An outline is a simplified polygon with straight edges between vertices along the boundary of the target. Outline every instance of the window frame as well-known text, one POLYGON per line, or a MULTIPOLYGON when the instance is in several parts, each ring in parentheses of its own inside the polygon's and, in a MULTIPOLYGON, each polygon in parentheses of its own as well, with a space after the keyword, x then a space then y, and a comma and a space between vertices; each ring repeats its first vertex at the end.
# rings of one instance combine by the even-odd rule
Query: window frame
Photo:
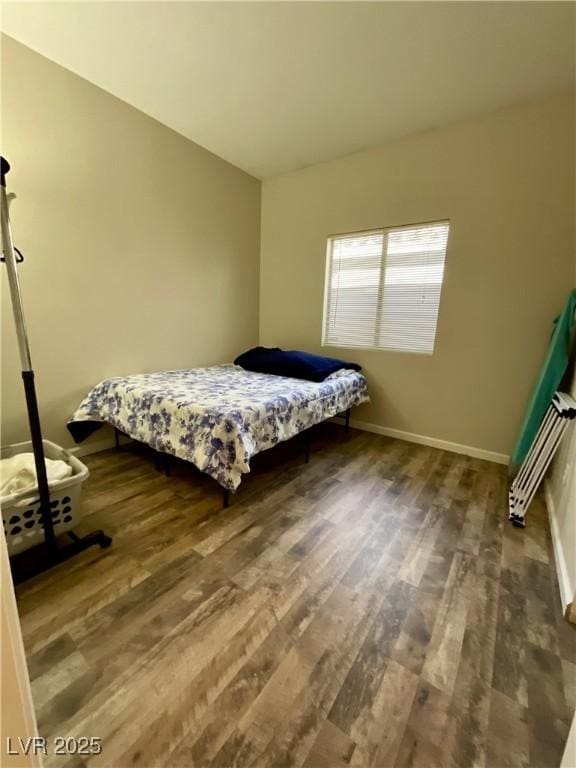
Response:
MULTIPOLYGON (((437 335, 440 317, 440 309, 445 279, 445 273, 448 254, 448 245, 452 228, 452 223, 449 217, 432 220, 399 225, 356 230, 328 235, 326 241, 325 273, 321 336, 321 348, 346 349, 358 351, 383 352, 401 354, 410 354, 425 357, 431 357, 435 354, 437 335), (444 257, 442 282, 440 288, 433 347, 430 352, 423 351, 371 345, 345 345, 326 342, 327 328, 326 316, 330 286, 330 277, 332 273, 332 245, 334 240, 342 239, 348 237, 366 236, 383 233, 387 245, 389 232, 443 224, 448 225, 448 232, 444 257)), ((380 311, 382 304, 382 294, 383 278, 386 269, 387 255, 387 247, 382 253, 380 268, 380 277, 378 292, 378 308, 380 311)), ((378 328, 376 323, 374 331, 374 339, 378 334, 378 328)))

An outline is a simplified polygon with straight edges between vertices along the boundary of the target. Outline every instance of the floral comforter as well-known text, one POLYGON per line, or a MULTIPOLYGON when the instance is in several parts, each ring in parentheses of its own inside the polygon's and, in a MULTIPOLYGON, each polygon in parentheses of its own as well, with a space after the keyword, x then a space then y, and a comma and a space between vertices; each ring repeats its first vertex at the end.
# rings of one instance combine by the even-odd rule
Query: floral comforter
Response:
POLYGON ((354 371, 340 370, 320 383, 250 372, 232 364, 202 368, 110 378, 94 387, 68 422, 68 428, 78 443, 105 421, 137 441, 143 442, 155 449, 191 462, 227 489, 234 490, 239 486, 242 474, 250 471, 249 462, 252 456, 310 427, 369 399, 365 377, 354 371))

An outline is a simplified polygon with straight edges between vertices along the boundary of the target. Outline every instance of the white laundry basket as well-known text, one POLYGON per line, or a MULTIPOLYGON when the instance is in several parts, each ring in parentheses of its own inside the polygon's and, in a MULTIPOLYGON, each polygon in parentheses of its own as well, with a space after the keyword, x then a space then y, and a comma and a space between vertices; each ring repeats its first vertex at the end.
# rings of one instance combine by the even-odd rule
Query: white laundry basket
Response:
MULTIPOLYGON (((43 440, 45 457, 54 460, 63 460, 72 467, 72 475, 64 479, 49 483, 50 495, 50 504, 55 534, 58 535, 71 529, 78 524, 81 514, 81 496, 82 484, 89 476, 89 470, 79 459, 63 448, 47 440, 43 440)), ((44 541, 44 535, 37 489, 24 491, 9 495, 0 498, 4 530, 9 554, 14 555, 44 541)), ((32 442, 24 442, 3 447, 1 451, 1 458, 8 458, 21 453, 32 452, 32 442)))

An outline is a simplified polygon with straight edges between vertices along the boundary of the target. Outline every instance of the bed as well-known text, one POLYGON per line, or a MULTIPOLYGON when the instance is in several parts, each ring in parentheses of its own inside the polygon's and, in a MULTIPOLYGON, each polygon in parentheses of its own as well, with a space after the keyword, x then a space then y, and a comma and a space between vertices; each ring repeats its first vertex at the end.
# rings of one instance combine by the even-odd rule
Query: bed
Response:
POLYGON ((192 463, 219 483, 225 491, 225 505, 230 491, 235 491, 241 483, 242 475, 250 471, 250 460, 253 456, 318 424, 369 400, 365 377, 356 371, 340 370, 319 383, 288 377, 250 372, 235 364, 109 378, 94 386, 66 425, 76 442, 80 442, 104 423, 161 453, 171 455, 192 463))

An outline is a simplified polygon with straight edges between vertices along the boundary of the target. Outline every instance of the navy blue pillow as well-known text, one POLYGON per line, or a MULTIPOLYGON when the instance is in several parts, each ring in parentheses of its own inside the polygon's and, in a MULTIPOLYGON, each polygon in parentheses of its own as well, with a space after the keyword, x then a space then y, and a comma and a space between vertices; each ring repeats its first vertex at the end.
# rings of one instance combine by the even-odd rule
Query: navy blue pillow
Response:
POLYGON ((296 350, 284 351, 279 348, 256 347, 242 354, 235 359, 234 363, 250 371, 302 379, 317 382, 323 381, 330 375, 340 369, 361 370, 361 365, 341 360, 296 350))

